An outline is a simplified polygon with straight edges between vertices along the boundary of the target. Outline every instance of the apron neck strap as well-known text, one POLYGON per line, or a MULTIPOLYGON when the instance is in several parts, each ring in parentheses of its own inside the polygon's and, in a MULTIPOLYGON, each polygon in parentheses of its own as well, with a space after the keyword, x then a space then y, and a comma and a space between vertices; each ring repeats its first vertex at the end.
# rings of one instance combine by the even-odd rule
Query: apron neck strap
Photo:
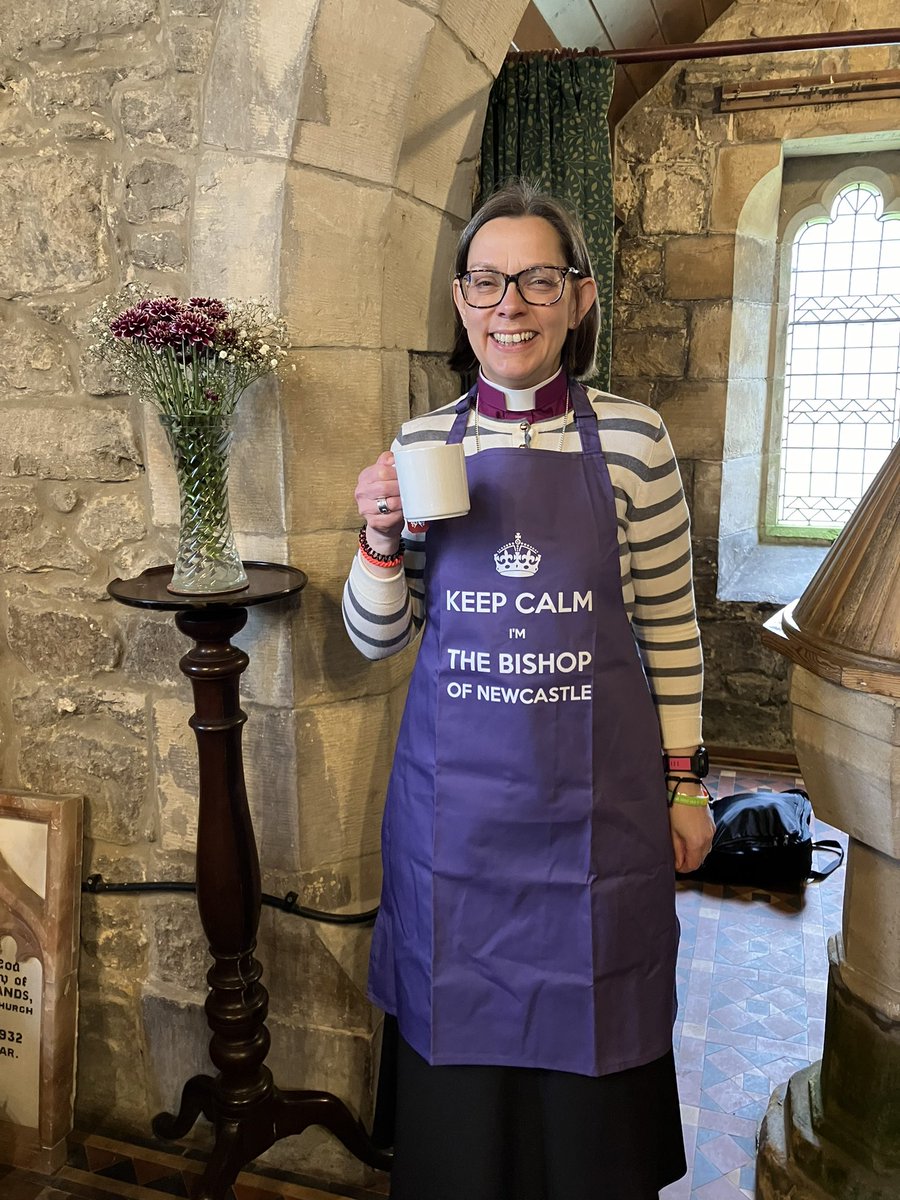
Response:
MULTIPOLYGON (((569 396, 581 442, 582 452, 587 455, 601 455, 601 450, 595 413, 583 385, 575 379, 568 378, 569 396)), ((477 382, 455 405, 456 416, 447 440, 447 444, 461 443, 465 434, 469 412, 476 402, 477 394, 477 382)))

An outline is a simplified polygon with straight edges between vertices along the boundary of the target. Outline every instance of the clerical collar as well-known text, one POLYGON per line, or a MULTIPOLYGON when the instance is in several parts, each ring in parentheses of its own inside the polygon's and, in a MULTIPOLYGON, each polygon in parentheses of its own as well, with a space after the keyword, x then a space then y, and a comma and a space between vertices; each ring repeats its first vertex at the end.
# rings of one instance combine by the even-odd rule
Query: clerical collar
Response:
POLYGON ((500 389, 479 373, 477 388, 478 411, 487 419, 527 421, 532 423, 562 416, 567 409, 568 380, 561 367, 554 376, 533 388, 517 390, 500 389))

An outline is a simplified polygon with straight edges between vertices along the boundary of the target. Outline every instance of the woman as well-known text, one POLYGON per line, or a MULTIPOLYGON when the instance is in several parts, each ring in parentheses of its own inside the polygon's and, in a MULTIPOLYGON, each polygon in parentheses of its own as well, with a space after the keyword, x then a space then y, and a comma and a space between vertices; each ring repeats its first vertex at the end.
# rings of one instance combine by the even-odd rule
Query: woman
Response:
POLYGON ((460 402, 404 424, 394 448, 423 440, 463 441, 472 505, 467 517, 406 530, 391 452, 361 473, 355 495, 365 524, 345 592, 344 619, 353 642, 371 659, 395 653, 425 627, 395 756, 383 828, 384 886, 372 953, 369 994, 399 1023, 393 1197, 404 1200, 646 1200, 685 1170, 672 1051, 676 933, 673 870, 694 870, 709 848, 712 832, 699 754, 702 667, 691 583, 688 517, 671 445, 657 413, 641 405, 580 386, 592 367, 600 318, 587 250, 576 221, 555 201, 518 182, 491 197, 460 236, 453 286, 458 336, 449 364, 459 371, 480 367, 477 385, 460 402))

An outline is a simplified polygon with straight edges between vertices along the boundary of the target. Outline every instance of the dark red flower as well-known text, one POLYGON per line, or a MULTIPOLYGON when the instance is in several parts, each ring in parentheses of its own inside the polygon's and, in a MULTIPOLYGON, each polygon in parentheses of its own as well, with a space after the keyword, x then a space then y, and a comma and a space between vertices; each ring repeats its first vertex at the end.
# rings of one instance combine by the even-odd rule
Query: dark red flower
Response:
POLYGON ((216 323, 201 313, 185 310, 170 323, 170 337, 172 342, 179 341, 189 346, 213 349, 217 328, 216 323))
POLYGON ((123 311, 108 324, 113 337, 142 339, 151 325, 155 324, 155 319, 142 302, 123 311))
MULTIPOLYGON (((149 328, 144 339, 150 348, 157 351, 174 346, 176 342, 172 335, 172 324, 168 321, 158 321, 149 328)), ((177 342, 178 349, 182 346, 180 337, 177 342)))
POLYGON ((177 298, 170 296, 151 299, 145 302, 147 309, 153 316, 156 321, 175 319, 183 310, 183 306, 177 298))
POLYGON ((223 303, 218 299, 206 297, 191 297, 187 303, 189 308, 194 310, 201 311, 212 320, 219 321, 225 320, 229 314, 227 309, 223 303))
POLYGON ((204 398, 211 404, 221 404, 221 398, 218 393, 217 393, 211 389, 206 389, 204 393, 204 398))

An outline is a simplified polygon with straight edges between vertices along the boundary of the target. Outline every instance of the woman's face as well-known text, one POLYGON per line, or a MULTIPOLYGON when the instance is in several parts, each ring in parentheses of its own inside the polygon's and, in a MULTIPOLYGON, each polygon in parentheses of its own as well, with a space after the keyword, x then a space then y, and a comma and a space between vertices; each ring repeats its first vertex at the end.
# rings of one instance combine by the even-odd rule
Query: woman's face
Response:
MULTIPOLYGON (((555 374, 560 364, 561 351, 569 330, 576 328, 594 301, 597 291, 592 279, 576 279, 568 275, 561 300, 551 306, 538 306, 526 304, 515 285, 510 284, 500 304, 493 308, 478 309, 465 303, 458 280, 453 283, 454 300, 466 330, 472 348, 486 377, 500 387, 515 390, 533 387, 555 374)), ((511 275, 531 266, 568 266, 557 231, 541 217, 496 217, 480 228, 470 244, 466 269, 489 268, 511 275)))

